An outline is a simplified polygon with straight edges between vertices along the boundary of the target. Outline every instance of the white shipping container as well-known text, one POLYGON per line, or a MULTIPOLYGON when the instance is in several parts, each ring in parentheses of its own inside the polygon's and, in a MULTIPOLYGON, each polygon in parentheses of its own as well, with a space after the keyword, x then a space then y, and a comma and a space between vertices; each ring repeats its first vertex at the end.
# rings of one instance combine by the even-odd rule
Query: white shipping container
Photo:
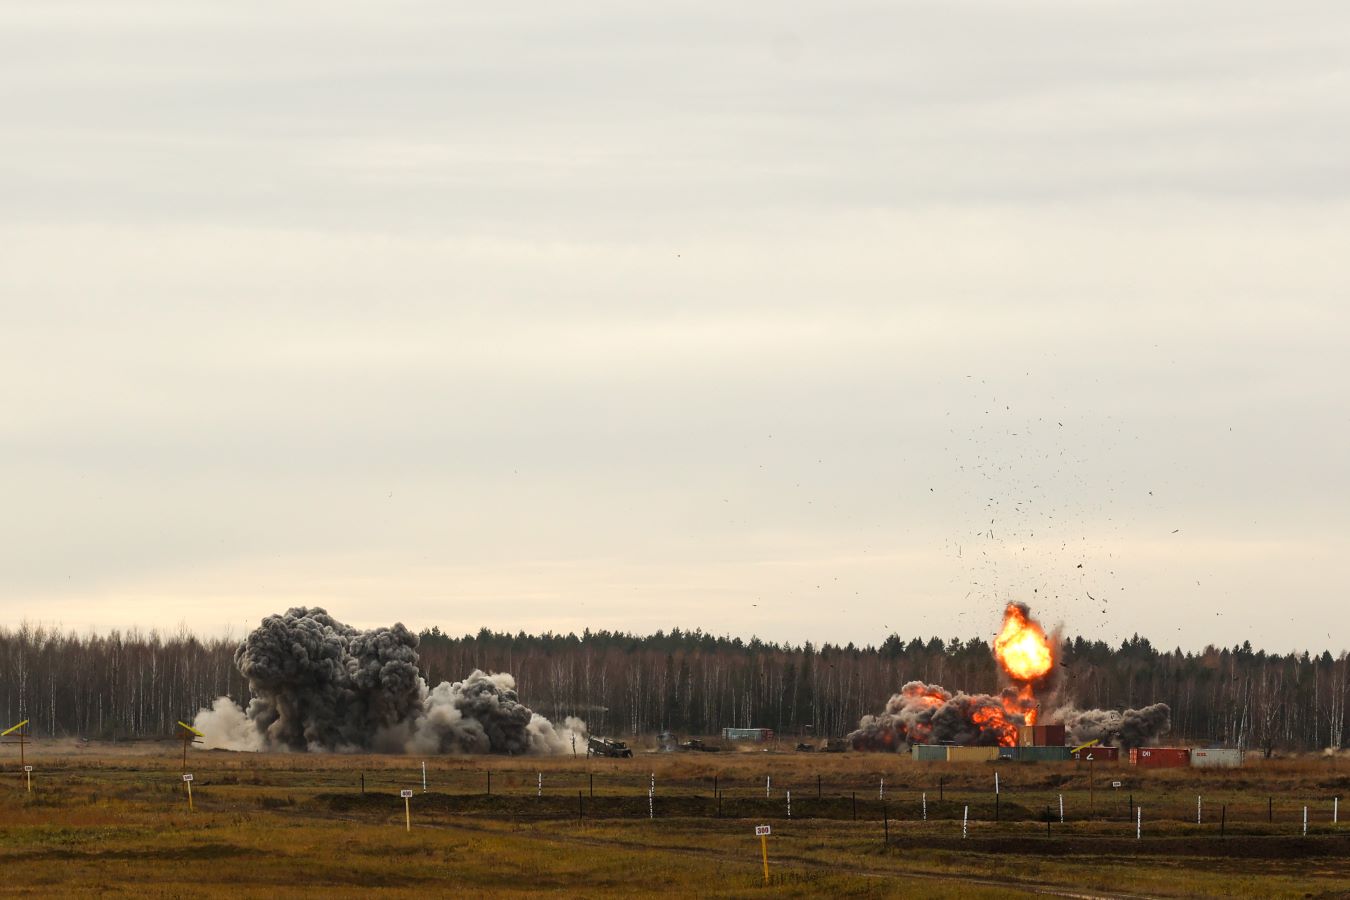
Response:
POLYGON ((1190 756, 1190 762, 1192 767, 1240 767, 1243 762, 1243 750, 1234 748, 1211 748, 1209 749, 1192 749, 1190 756))

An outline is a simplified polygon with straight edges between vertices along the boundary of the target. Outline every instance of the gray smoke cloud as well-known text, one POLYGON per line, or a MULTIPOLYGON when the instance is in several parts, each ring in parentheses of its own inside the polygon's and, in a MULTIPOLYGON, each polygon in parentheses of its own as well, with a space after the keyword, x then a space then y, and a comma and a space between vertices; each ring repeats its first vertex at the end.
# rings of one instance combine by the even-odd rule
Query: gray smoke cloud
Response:
MULTIPOLYGON (((911 680, 892 696, 880 714, 863 716, 857 729, 847 736, 854 749, 873 751, 903 751, 909 744, 950 742, 960 745, 1009 745, 1017 742, 1017 726, 1025 724, 1025 714, 1033 708, 1034 701, 1021 697, 1012 687, 998 695, 954 693, 940 686, 911 680)), ((1170 730, 1170 708, 1162 702, 1142 708, 1121 711, 1064 707, 1051 712, 1048 721, 1065 724, 1070 746, 1098 739, 1105 745, 1128 749, 1151 744, 1170 730)))
POLYGON ((1016 743, 1017 727, 1025 723, 1025 714, 1034 704, 1021 698, 1016 690, 1009 688, 999 695, 952 693, 939 686, 911 680, 889 700, 881 714, 864 716, 848 738, 854 749, 876 751, 900 751, 909 743, 939 743, 948 741, 964 745, 992 745, 1016 743))
POLYGON ((1063 707, 1053 712, 1050 720, 1065 724, 1070 743, 1076 745, 1099 739, 1106 746, 1118 746, 1126 750, 1153 744, 1171 729, 1170 708, 1166 703, 1157 703, 1138 709, 1127 709, 1122 711, 1097 709, 1079 710, 1073 707, 1063 707))
POLYGON ((585 746, 586 723, 570 716, 560 728, 518 701, 513 677, 506 673, 489 674, 476 670, 462 681, 429 687, 418 669, 417 636, 401 624, 364 631, 338 621, 321 608, 298 607, 264 619, 244 640, 235 653, 235 664, 248 681, 252 698, 246 711, 225 696, 197 714, 193 725, 205 734, 205 746, 233 749, 356 752, 551 754, 569 752, 577 739, 585 746))

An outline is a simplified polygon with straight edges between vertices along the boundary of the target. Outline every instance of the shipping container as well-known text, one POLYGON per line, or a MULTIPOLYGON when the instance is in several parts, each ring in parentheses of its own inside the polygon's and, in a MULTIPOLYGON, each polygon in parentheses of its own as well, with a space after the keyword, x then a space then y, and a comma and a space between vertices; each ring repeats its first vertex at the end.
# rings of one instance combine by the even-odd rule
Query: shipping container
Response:
POLYGON ((1130 764, 1142 767, 1158 768, 1187 766, 1190 762, 1190 751, 1186 748, 1166 748, 1154 747, 1152 748, 1135 748, 1130 751, 1130 764))
POLYGON ((1100 762, 1104 761, 1114 762, 1119 760, 1119 748, 1113 747, 1094 746, 1080 750, 1071 754, 1073 760, 1086 761, 1090 758, 1094 761, 1100 762))
POLYGON ((747 741, 764 742, 771 741, 774 736, 773 730, 765 728, 736 728, 724 727, 722 731, 722 739, 728 741, 747 741))
POLYGON ((1066 727, 1062 724, 1052 724, 1048 725, 1034 725, 1035 746, 1064 746, 1066 742, 1066 727))
POLYGON ((1066 741, 1066 727, 1061 724, 1052 724, 1050 725, 1024 725, 1018 727, 1018 746, 1063 746, 1066 741))
POLYGON ((1018 747, 999 746, 999 759, 1004 760, 1015 760, 1018 747))
POLYGON ((947 748, 947 762, 986 762, 998 760, 1000 747, 996 746, 952 746, 947 748))
POLYGON ((948 746, 938 745, 915 744, 911 748, 911 755, 914 760, 930 762, 933 761, 945 761, 947 757, 948 746))
POLYGON ((1015 760, 1023 762, 1056 762, 1065 761, 1070 758, 1069 748, 1064 746, 1025 746, 1016 748, 1015 760))
POLYGON ((1240 767, 1243 763, 1243 750, 1234 748, 1208 748, 1190 750, 1190 764, 1195 767, 1240 767))

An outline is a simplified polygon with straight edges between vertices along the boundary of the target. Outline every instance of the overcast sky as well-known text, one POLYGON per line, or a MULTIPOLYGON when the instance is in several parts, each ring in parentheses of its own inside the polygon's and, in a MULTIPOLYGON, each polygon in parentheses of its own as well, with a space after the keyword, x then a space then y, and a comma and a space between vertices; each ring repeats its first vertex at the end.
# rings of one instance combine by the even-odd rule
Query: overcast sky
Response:
POLYGON ((32 621, 82 630, 135 626, 240 634, 267 612, 314 603, 355 624, 542 630, 691 628, 778 640, 877 643, 887 635, 991 636, 1006 599, 1027 600, 1048 623, 1113 643, 1137 631, 1165 647, 1216 644, 1337 652, 1350 646, 1350 352, 1350 13, 1342 2, 945 1, 899 3, 237 3, 46 0, 0 4, 0 625, 32 621))

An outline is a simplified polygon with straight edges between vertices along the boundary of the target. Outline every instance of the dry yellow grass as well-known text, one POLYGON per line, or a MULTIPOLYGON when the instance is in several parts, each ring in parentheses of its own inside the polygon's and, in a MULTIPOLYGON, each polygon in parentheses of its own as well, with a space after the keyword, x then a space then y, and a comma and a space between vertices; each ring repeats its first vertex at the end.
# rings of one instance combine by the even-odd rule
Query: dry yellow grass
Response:
POLYGON ((189 814, 173 746, 165 743, 114 751, 93 746, 35 755, 35 793, 28 796, 11 763, 0 777, 6 812, 0 830, 1 892, 24 894, 255 895, 455 892, 467 896, 515 896, 547 891, 609 895, 668 893, 711 895, 1003 896, 1055 887, 1111 896, 1332 896, 1350 891, 1350 829, 1333 825, 1320 805, 1307 842, 1298 836, 1301 805, 1328 800, 1347 783, 1341 760, 1278 761, 1231 771, 1095 769, 1100 817, 1087 821, 1087 772, 1078 766, 919 765, 903 757, 851 754, 640 754, 636 759, 439 758, 426 760, 430 793, 422 795, 420 758, 196 752, 191 755, 196 812, 189 814), (765 890, 752 825, 772 823, 773 884, 765 890), (1229 812, 1223 839, 1211 819, 1197 827, 1192 819, 1196 792, 1229 812), (1119 800, 1132 793, 1146 811, 1146 841, 1136 842, 1119 800), (1070 822, 1047 835, 1039 814, 1065 793, 1070 822), (399 788, 413 788, 414 830, 405 832, 399 788), (1000 772, 1000 821, 993 822, 993 771, 1000 772), (647 789, 656 778, 656 819, 647 819, 647 789), (959 812, 971 806, 970 837, 961 839, 959 812), (885 778, 889 845, 877 791, 885 778), (1264 822, 1269 795, 1277 796, 1277 822, 1264 822), (918 797, 928 791, 930 819, 919 821, 918 797), (794 818, 786 817, 786 790, 793 790, 794 818), (719 819, 713 785, 723 794, 719 819), (946 803, 936 801, 939 778, 946 803), (1122 779, 1120 792, 1104 786, 1122 779))

